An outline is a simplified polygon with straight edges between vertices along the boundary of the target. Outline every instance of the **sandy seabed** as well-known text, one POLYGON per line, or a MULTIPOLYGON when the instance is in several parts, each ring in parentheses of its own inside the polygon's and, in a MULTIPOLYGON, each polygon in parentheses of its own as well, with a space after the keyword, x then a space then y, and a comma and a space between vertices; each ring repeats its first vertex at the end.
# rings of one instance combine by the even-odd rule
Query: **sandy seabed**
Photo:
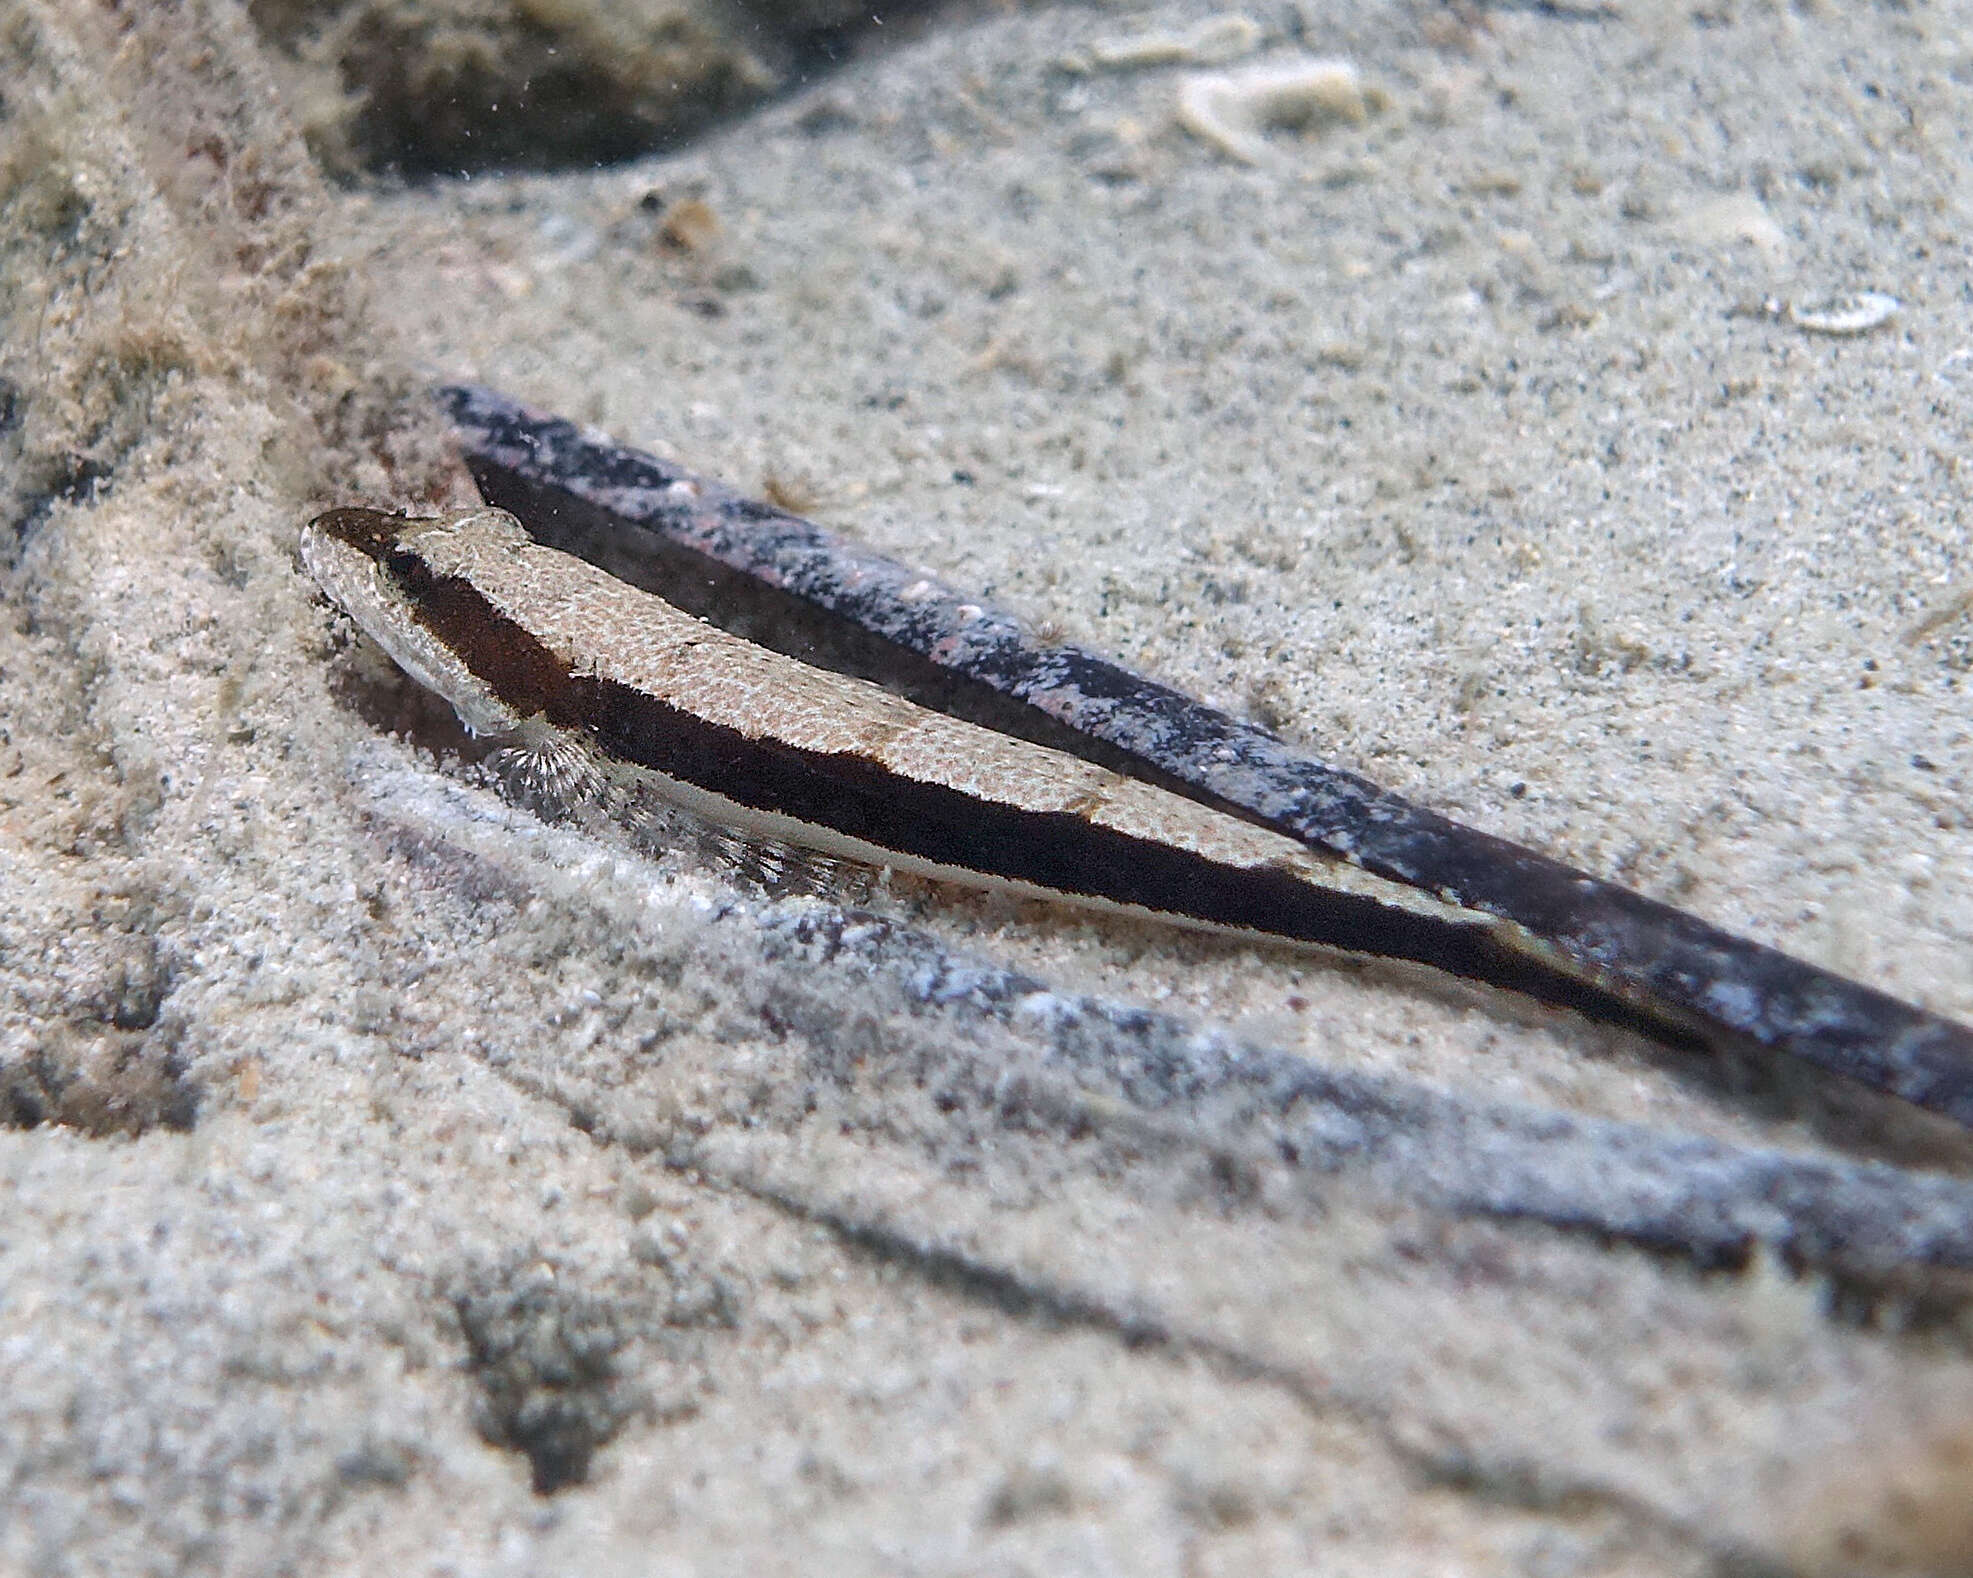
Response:
MULTIPOLYGON (((432 506, 471 497, 425 387, 478 380, 799 508, 1425 802, 1960 1019, 1973 1018, 1973 557, 1960 474, 1973 387, 1966 7, 1295 5, 1233 26, 1199 4, 1012 10, 933 23, 670 153, 595 171, 330 183, 320 87, 222 0, 108 8, 0 4, 0 491, 7 551, 0 668, 0 1571, 28 1573, 1973 1573, 1973 1383, 1965 1282, 1922 1269, 1866 1287, 1762 1251, 1725 1266, 1416 1201, 1387 1178, 1294 1166, 1206 1105, 1149 1112, 1054 1088, 1024 1027, 925 1002, 854 951, 791 940, 790 914, 714 865, 648 858, 509 808, 445 757, 442 719, 314 595, 293 557, 298 524, 328 503, 432 506), (1179 124, 1192 75, 1335 57, 1356 65, 1363 113, 1262 116, 1224 147, 1179 124), (1816 309, 1869 291, 1899 308, 1867 333, 1817 333, 1816 309)), ((1542 1110, 1736 1147, 1966 1176, 1965 1140, 1774 1071, 1725 1070, 1562 1015, 1409 975, 933 890, 879 898, 942 947, 1486 1110, 1542 1110)))

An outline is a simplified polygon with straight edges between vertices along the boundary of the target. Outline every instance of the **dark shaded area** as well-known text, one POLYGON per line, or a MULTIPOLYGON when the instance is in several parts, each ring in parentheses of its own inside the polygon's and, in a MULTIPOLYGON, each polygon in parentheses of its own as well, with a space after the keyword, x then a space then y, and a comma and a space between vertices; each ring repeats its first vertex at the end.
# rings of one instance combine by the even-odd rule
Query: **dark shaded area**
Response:
POLYGON ((298 105, 313 152, 332 173, 346 177, 365 171, 419 179, 495 171, 590 168, 677 146, 720 122, 828 72, 930 8, 921 0, 858 7, 841 0, 759 0, 721 5, 689 0, 571 0, 551 7, 500 0, 253 0, 248 9, 264 39, 284 57, 299 86, 298 105))
POLYGON ((368 109, 357 125, 355 152, 362 165, 411 177, 455 176, 490 170, 549 170, 619 162, 684 140, 719 118, 758 103, 764 90, 735 63, 707 67, 692 60, 695 40, 679 36, 673 76, 658 81, 611 70, 612 63, 577 51, 565 33, 521 19, 501 37, 498 52, 462 54, 449 64, 435 65, 431 50, 413 35, 375 24, 360 29, 342 66, 345 83, 366 96, 368 109))
POLYGON ((85 1027, 68 1027, 47 1033, 25 1052, 0 1063, 0 1124, 25 1129, 50 1124, 74 1129, 93 1138, 134 1137, 156 1127, 187 1133, 196 1125, 202 1092, 187 1076, 187 1064, 170 1036, 146 1036, 85 1027))
POLYGON ((82 504, 93 502, 99 489, 112 476, 112 467, 83 455, 69 454, 55 458, 49 470, 51 474, 17 494, 12 502, 11 525, 16 543, 25 542, 47 518, 57 503, 82 504))
POLYGON ((342 1484, 354 1488, 402 1489, 410 1480, 417 1466, 418 1456, 414 1449, 400 1442, 384 1440, 366 1440, 355 1449, 340 1456, 335 1465, 337 1477, 342 1484))
POLYGON ((1112 1309, 1083 1294, 1034 1283, 1012 1271, 951 1249, 928 1245, 905 1235, 832 1213, 813 1213, 792 1197, 774 1197, 777 1205, 828 1226, 845 1246, 881 1264, 906 1268, 929 1285, 975 1302, 1010 1317, 1062 1329, 1091 1329, 1113 1334, 1131 1349, 1172 1344, 1174 1336, 1164 1324, 1143 1314, 1112 1309))
POLYGON ((632 1245, 633 1273, 599 1287, 578 1285, 577 1273, 524 1251, 503 1264, 471 1270, 455 1285, 449 1298, 468 1348, 467 1367, 480 1389, 474 1420, 484 1439, 528 1459, 534 1493, 545 1496, 586 1481, 595 1454, 636 1417, 663 1422, 690 1416, 703 1385, 708 1333, 733 1331, 739 1324, 741 1297, 725 1278, 709 1274, 683 1253, 646 1245, 632 1245), (669 1376, 670 1396, 653 1396, 651 1382, 669 1376))
POLYGON ((114 957, 93 992, 62 1022, 48 1024, 20 1049, 0 1060, 0 1122, 17 1129, 59 1124, 95 1138, 138 1135, 155 1128, 189 1132, 196 1124, 202 1092, 191 1080, 175 1027, 160 1025, 161 1008, 173 985, 172 975, 152 937, 133 935, 108 940, 114 957))
POLYGON ((510 1270, 483 1273, 454 1297, 454 1307, 468 1347, 468 1366, 482 1393, 474 1421, 485 1439, 528 1458, 534 1492, 545 1496, 585 1480, 595 1451, 612 1438, 636 1409, 622 1379, 620 1357, 631 1336, 609 1302, 560 1286, 551 1275, 510 1270))
POLYGON ((59 504, 90 505, 107 490, 124 462, 152 431, 155 402, 172 378, 191 365, 184 347, 171 335, 126 327, 109 347, 83 364, 74 382, 62 390, 0 380, 0 528, 11 528, 14 548, 27 540, 59 504), (29 414, 37 400, 40 404, 38 427, 29 414))

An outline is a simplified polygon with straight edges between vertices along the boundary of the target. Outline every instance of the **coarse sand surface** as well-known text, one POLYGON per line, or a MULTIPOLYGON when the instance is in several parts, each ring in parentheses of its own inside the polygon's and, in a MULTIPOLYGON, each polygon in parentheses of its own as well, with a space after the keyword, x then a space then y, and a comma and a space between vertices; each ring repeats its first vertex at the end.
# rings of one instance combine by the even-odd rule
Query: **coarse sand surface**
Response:
MULTIPOLYGON (((314 593, 293 554, 301 521, 332 503, 433 507, 473 497, 426 389, 478 381, 789 505, 1429 805, 1960 1020, 1973 1020, 1973 556, 1961 469, 1973 399, 1973 15, 1964 4, 1451 5, 1300 0, 1233 19, 1197 3, 989 8, 920 18, 826 74, 763 47, 762 106, 634 163, 412 180, 333 163, 361 147, 283 42, 230 2, 0 0, 0 1114, 0 1573, 1973 1574, 1973 1283, 1939 1266, 1856 1277, 1765 1230, 1711 1263, 1433 1190, 1431 1155, 1358 1167, 1339 1129, 1315 1165, 1257 1114, 1172 1085, 1151 1105, 1096 1053, 1070 1080, 1042 1022, 1083 993, 1463 1113, 1823 1163, 1973 1177, 1964 1136, 1783 1070, 1724 1065, 1420 974, 907 884, 856 896, 924 949, 1047 982, 1011 1016, 933 991, 823 896, 772 897, 717 860, 649 854, 506 805, 457 753, 446 719, 314 593)), ((1595 1151, 1557 1145, 1545 1188, 1593 1190, 1595 1151)))

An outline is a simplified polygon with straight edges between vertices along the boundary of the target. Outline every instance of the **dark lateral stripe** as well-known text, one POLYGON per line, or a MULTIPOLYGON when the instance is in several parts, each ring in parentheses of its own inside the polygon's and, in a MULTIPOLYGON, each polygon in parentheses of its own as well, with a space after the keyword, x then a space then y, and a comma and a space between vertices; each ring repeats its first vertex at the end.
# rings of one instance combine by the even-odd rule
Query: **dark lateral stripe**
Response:
MULTIPOLYGON (((1973 1125, 1973 1031, 1508 841, 1471 829, 1287 746, 1271 735, 1077 647, 1040 644, 1012 617, 805 520, 482 388, 454 385, 437 391, 489 501, 515 506, 542 540, 594 558, 601 516, 619 527, 610 569, 724 624, 720 606, 695 606, 671 586, 681 555, 703 566, 698 579, 746 579, 772 599, 796 600, 917 661, 1026 705, 1052 729, 1045 741, 1159 783, 1353 861, 1374 874, 1519 923, 1585 971, 1604 975, 1625 998, 1652 1004, 1670 1019, 1704 1025, 1715 1045, 1762 1045, 1973 1125), (659 579, 640 578, 627 563, 640 557, 659 579)), ((773 630, 745 632, 773 646, 773 630)))
POLYGON ((980 800, 942 785, 898 775, 864 756, 809 751, 770 739, 753 739, 611 680, 572 679, 590 717, 592 737, 614 756, 759 810, 772 811, 931 863, 1230 927, 1426 965, 1681 1042, 1691 1038, 1604 991, 1501 947, 1489 928, 1396 908, 1366 896, 1320 887, 1275 869, 1230 867, 1191 852, 1094 824, 1075 813, 1031 811, 980 800))

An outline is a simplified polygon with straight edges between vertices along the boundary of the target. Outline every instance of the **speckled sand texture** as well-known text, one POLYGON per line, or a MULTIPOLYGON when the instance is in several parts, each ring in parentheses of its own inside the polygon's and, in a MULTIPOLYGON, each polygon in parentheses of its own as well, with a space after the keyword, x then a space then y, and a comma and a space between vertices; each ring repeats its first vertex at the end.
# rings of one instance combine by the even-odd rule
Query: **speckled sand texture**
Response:
MULTIPOLYGON (((1102 1038, 1063 1076, 1064 994, 991 1015, 810 895, 772 900, 696 853, 658 860, 508 806, 454 762, 458 733, 314 595, 293 554, 301 521, 334 502, 438 507, 471 499, 423 388, 470 377, 802 508, 1430 804, 1963 1019, 1973 1016, 1973 567, 1959 457, 1968 450, 1973 23, 1965 6, 1296 4, 1232 22, 1197 4, 953 16, 661 159, 592 172, 328 185, 301 136, 316 108, 237 3, 0 6, 0 1201, 0 1574, 1973 1574, 1973 1296, 1964 1277, 1913 1269, 1860 1282, 1760 1254, 1710 1267, 1601 1236, 1482 1217, 1386 1168, 1303 1165, 1205 1093, 1106 1085, 1102 1038), (1268 111, 1246 164, 1178 124, 1188 74, 1350 60, 1363 117, 1268 111), (1896 316, 1852 338, 1815 332, 1817 305, 1863 291, 1897 298, 1896 316)), ((1721 1068, 1515 1002, 1411 975, 903 885, 870 901, 917 941, 1284 1053, 1469 1109, 1620 1122, 1717 1145, 1973 1176, 1967 1139, 1771 1070, 1721 1068)), ((1557 1141, 1550 1186, 1587 1188, 1597 1168, 1557 1141)))

